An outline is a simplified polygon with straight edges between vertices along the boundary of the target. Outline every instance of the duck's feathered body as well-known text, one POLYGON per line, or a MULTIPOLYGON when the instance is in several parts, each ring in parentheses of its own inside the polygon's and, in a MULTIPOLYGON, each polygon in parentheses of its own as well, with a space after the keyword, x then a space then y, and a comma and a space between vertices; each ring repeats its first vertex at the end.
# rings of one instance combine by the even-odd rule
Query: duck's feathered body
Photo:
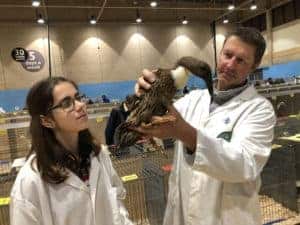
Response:
POLYGON ((153 116, 161 116, 166 114, 168 106, 172 104, 172 100, 178 88, 183 88, 188 78, 189 72, 204 79, 209 90, 212 96, 212 80, 210 67, 204 62, 192 57, 183 57, 176 63, 176 69, 159 69, 154 72, 156 76, 156 80, 151 84, 151 88, 139 97, 136 97, 136 100, 130 114, 125 122, 118 127, 118 134, 117 138, 119 147, 123 147, 133 145, 136 141, 140 139, 141 135, 137 132, 128 128, 132 126, 140 126, 142 123, 149 124, 153 116))

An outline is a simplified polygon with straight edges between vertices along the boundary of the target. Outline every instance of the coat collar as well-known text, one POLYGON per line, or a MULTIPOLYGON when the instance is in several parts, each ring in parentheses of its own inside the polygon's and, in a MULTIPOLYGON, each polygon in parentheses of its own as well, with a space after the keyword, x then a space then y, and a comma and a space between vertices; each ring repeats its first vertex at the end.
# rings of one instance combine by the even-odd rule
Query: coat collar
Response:
POLYGON ((242 101, 247 101, 251 99, 258 94, 257 93, 257 92, 253 85, 248 86, 245 90, 242 91, 242 92, 235 96, 227 102, 223 104, 226 105, 230 104, 231 102, 242 101))
MULTIPOLYGON (((96 185, 98 181, 99 175, 100 163, 98 157, 92 155, 91 153, 91 163, 90 174, 89 178, 90 188, 94 188, 96 185)), ((63 182, 66 184, 71 186, 75 188, 89 193, 90 191, 89 187, 76 175, 72 172, 73 171, 68 170, 69 174, 69 177, 63 182)))
MULTIPOLYGON (((251 99, 255 96, 257 96, 257 92, 254 86, 252 85, 251 85, 248 87, 239 94, 228 101, 222 105, 218 107, 212 112, 209 114, 210 116, 218 112, 227 108, 235 107, 243 102, 247 101, 251 99)), ((207 97, 206 101, 209 105, 210 104, 210 100, 211 98, 207 90, 207 94, 206 97, 207 97)), ((209 109, 209 106, 208 107, 209 109)))
POLYGON ((238 95, 234 97, 234 98, 238 99, 242 101, 246 101, 251 99, 258 94, 254 86, 252 85, 251 85, 248 87, 238 95))

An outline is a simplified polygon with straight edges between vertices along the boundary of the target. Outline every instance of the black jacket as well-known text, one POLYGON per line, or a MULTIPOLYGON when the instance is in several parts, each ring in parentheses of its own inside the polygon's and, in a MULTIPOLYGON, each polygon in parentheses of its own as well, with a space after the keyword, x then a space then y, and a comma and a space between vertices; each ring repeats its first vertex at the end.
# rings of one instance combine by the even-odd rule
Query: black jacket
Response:
POLYGON ((126 112, 122 104, 121 106, 117 108, 113 108, 110 114, 105 131, 106 144, 109 145, 115 144, 114 139, 115 131, 116 129, 120 124, 121 123, 125 121, 129 114, 129 112, 126 112))

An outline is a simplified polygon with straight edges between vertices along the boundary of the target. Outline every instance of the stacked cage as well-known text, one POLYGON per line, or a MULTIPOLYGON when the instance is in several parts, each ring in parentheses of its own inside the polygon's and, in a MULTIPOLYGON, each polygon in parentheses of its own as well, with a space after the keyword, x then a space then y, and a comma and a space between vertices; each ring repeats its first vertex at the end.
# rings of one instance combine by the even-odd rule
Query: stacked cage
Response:
POLYGON ((14 181, 16 177, 16 173, 12 172, 10 172, 10 167, 6 164, 2 165, 1 163, 0 165, 1 171, 9 171, 8 173, 2 173, 0 176, 0 225, 8 225, 10 224, 9 215, 10 192, 13 185, 14 181))
POLYGON ((260 193, 260 199, 261 209, 263 220, 263 224, 274 224, 272 223, 283 221, 289 218, 296 216, 298 211, 297 206, 296 184, 295 161, 295 153, 294 149, 290 146, 285 146, 283 147, 279 147, 273 150, 270 157, 261 174, 262 182, 260 193))
POLYGON ((10 115, 10 117, 2 117, 0 125, 0 225, 9 225, 9 205, 10 199, 9 197, 12 186, 16 177, 16 172, 11 169, 14 160, 18 158, 23 157, 27 154, 30 146, 28 132, 28 122, 29 118, 25 115, 10 115))
POLYGON ((142 173, 143 158, 139 157, 135 158, 123 158, 121 159, 115 158, 112 160, 115 168, 118 174, 122 178, 127 195, 124 203, 129 213, 131 219, 139 225, 146 225, 147 220, 147 216, 145 204, 145 188, 142 173))
POLYGON ((129 212, 130 218, 138 225, 161 225, 163 221, 164 212, 167 200, 168 184, 168 178, 173 157, 173 150, 167 150, 163 152, 156 151, 133 155, 131 154, 125 157, 119 158, 113 158, 113 163, 116 170, 120 177, 122 177, 127 193, 125 204, 129 212))

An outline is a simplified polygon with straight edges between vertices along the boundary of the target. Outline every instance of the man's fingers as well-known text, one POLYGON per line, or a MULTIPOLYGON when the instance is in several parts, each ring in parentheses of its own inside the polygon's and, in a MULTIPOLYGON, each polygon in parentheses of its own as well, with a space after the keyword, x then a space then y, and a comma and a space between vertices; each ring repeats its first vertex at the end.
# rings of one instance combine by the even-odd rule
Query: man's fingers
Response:
POLYGON ((142 72, 143 78, 149 82, 152 83, 154 82, 156 78, 155 73, 154 75, 155 70, 153 71, 147 70, 149 69, 144 69, 142 72))
POLYGON ((151 83, 153 83, 155 81, 156 77, 154 73, 156 71, 151 71, 147 69, 144 69, 142 72, 142 76, 139 77, 136 84, 135 85, 134 89, 135 93, 138 97, 142 95, 145 91, 151 88, 151 83))
POLYGON ((142 76, 138 78, 137 82, 140 88, 147 90, 148 89, 151 87, 151 84, 142 76))
POLYGON ((134 89, 136 96, 139 97, 144 93, 144 90, 141 88, 140 87, 138 83, 136 83, 134 89))
POLYGON ((176 117, 172 115, 163 115, 165 116, 160 117, 162 116, 153 116, 151 120, 151 124, 155 125, 157 124, 161 124, 165 123, 174 122, 176 121, 176 117))

